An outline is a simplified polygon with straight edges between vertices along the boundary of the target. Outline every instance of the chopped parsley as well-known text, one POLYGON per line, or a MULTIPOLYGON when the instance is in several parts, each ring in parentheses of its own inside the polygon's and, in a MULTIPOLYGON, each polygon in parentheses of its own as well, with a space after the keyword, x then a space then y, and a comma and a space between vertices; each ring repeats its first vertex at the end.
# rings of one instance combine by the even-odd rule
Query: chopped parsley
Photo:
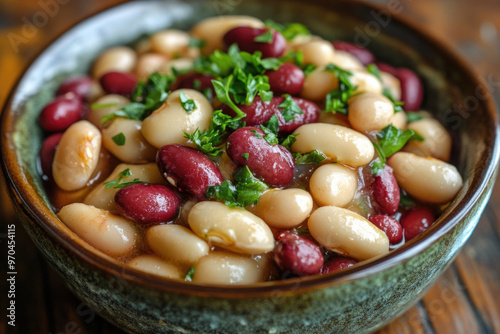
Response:
POLYGON ((348 107, 348 101, 353 95, 354 97, 354 92, 358 87, 353 85, 350 79, 352 76, 352 72, 343 69, 333 64, 329 64, 325 67, 325 71, 333 72, 338 79, 339 83, 339 87, 335 90, 327 94, 325 101, 325 112, 335 113, 339 113, 347 115, 348 107))
POLYGON ((193 47, 199 48, 203 48, 205 46, 206 42, 205 40, 201 40, 192 36, 191 36, 189 40, 188 46, 193 47))
POLYGON ((290 150, 291 146, 296 142, 296 137, 300 134, 292 134, 283 139, 283 141, 279 144, 290 150))
POLYGON ((284 25, 275 22, 271 20, 266 20, 265 25, 270 28, 274 29, 281 33, 285 38, 285 39, 289 41, 300 35, 311 35, 310 31, 303 25, 299 23, 289 23, 284 25))
POLYGON ((382 83, 382 79, 380 71, 377 65, 372 63, 372 64, 367 65, 366 70, 373 75, 382 83))
POLYGON ((241 155, 245 160, 248 160, 249 158, 249 153, 245 153, 241 155))
POLYGON ((215 199, 222 202, 230 207, 244 208, 249 205, 256 204, 264 191, 269 188, 266 184, 255 177, 247 166, 245 166, 235 173, 234 176, 235 183, 233 184, 229 179, 218 185, 207 187, 206 195, 207 199, 215 199))
POLYGON ((196 105, 194 101, 195 100, 190 99, 186 96, 184 92, 180 92, 180 96, 179 94, 181 104, 184 110, 189 114, 193 111, 196 110, 196 105))
POLYGON ((235 118, 231 118, 231 116, 225 114, 220 110, 218 110, 213 113, 210 126, 207 130, 201 131, 197 128, 193 134, 189 134, 184 131, 185 137, 193 142, 202 153, 212 156, 217 156, 223 153, 223 147, 221 146, 223 139, 227 134, 227 128, 235 130, 244 124, 235 118))
POLYGON ((257 42, 271 44, 273 41, 273 33, 272 29, 270 29, 268 30, 262 34, 254 38, 254 41, 257 42))
POLYGON ((91 109, 94 110, 104 108, 114 107, 115 106, 119 104, 116 102, 111 102, 109 103, 97 103, 91 104, 91 109))
POLYGON ((261 126, 262 131, 266 134, 265 135, 264 139, 272 146, 278 144, 278 137, 279 127, 279 123, 278 119, 276 115, 273 115, 267 122, 262 125, 261 126))
POLYGON ((315 150, 311 151, 311 152, 303 154, 297 153, 293 153, 294 158, 297 165, 300 164, 320 164, 324 159, 325 161, 326 157, 321 151, 315 150))
POLYGON ((284 118, 285 122, 288 122, 294 119, 295 119, 295 115, 299 114, 303 114, 303 112, 296 102, 292 99, 291 95, 287 94, 285 96, 285 100, 277 107, 279 108, 283 108, 280 111, 284 118))
POLYGON ((405 144, 411 139, 415 139, 420 141, 424 140, 419 134, 412 130, 408 129, 404 131, 393 126, 389 125, 376 135, 378 143, 373 142, 373 144, 379 156, 379 157, 371 163, 372 174, 379 175, 385 167, 386 161, 390 156, 402 149, 405 144))
POLYGON ((415 112, 407 112, 406 114, 407 122, 409 123, 421 120, 425 117, 415 112))
POLYGON ((126 138, 122 131, 120 133, 112 137, 112 139, 116 145, 121 146, 125 145, 126 141, 126 138))
POLYGON ((122 182, 124 177, 131 176, 132 174, 131 170, 127 168, 128 169, 126 169, 119 173, 119 176, 117 180, 110 181, 104 182, 105 188, 122 188, 130 185, 137 184, 148 184, 145 182, 141 181, 137 178, 132 181, 128 182, 122 182))
POLYGON ((195 270, 195 269, 193 265, 188 271, 185 277, 185 281, 191 282, 192 281, 194 276, 195 270))
MULTIPOLYGON (((394 107, 394 111, 395 113, 403 110, 402 106, 403 106, 404 103, 400 101, 396 101, 391 92, 387 87, 383 87, 383 95, 385 96, 393 103, 394 107)), ((378 79, 380 83, 384 83, 383 82, 380 71, 376 64, 369 64, 367 67, 367 71, 373 75, 378 79)))

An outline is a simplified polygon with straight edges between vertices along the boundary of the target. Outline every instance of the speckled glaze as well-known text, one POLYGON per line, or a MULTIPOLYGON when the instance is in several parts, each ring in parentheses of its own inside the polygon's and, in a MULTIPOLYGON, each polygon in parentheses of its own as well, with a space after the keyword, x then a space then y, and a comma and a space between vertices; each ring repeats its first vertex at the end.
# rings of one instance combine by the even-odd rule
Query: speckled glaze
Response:
POLYGON ((34 242, 79 298, 111 322, 131 333, 361 333, 375 330, 403 312, 419 299, 426 290, 446 268, 473 231, 488 199, 498 169, 499 147, 499 133, 494 107, 485 87, 460 59, 433 39, 394 15, 395 9, 370 7, 354 1, 257 1, 196 1, 132 2, 109 10, 85 21, 70 30, 44 51, 23 76, 7 104, 2 117, 2 165, 11 196, 22 223, 34 242), (71 73, 86 71, 93 58, 106 47, 129 42, 142 34, 169 27, 187 28, 202 18, 219 14, 245 14, 278 21, 296 21, 304 23, 314 32, 328 38, 354 40, 367 46, 381 60, 395 65, 413 68, 423 77, 426 86, 425 109, 433 110, 455 138, 453 160, 464 177, 464 187, 442 216, 427 232, 385 257, 341 273, 238 287, 214 287, 163 280, 127 268, 113 260, 98 254, 79 239, 57 219, 48 202, 37 172, 36 159, 42 135, 36 124, 37 113, 50 98, 59 80, 71 73))

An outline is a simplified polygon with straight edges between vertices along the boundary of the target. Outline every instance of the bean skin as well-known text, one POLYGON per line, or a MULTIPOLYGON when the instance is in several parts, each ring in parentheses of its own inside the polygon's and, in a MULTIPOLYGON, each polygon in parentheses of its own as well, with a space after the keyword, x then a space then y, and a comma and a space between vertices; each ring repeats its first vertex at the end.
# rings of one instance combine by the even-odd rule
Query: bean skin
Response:
POLYGON ((372 63, 376 62, 375 56, 371 52, 364 48, 354 44, 342 41, 332 41, 332 44, 336 50, 346 51, 355 57, 365 66, 372 63))
POLYGON ((405 241, 408 241, 416 237, 422 233, 432 225, 435 220, 434 214, 429 208, 423 207, 418 207, 411 210, 401 217, 401 224, 404 230, 405 241))
POLYGON ((237 130, 228 137, 227 144, 227 153, 233 162, 241 166, 247 166, 257 178, 262 179, 265 183, 274 187, 284 186, 290 183, 293 179, 294 167, 294 160, 292 154, 284 147, 280 145, 271 145, 264 139, 265 135, 263 131, 258 128, 252 127, 245 127, 237 130), (248 159, 242 156, 248 152, 248 159))
POLYGON ((256 42, 255 38, 264 34, 269 30, 266 28, 253 28, 240 26, 230 30, 224 35, 223 40, 227 48, 236 42, 240 50, 252 53, 259 51, 262 53, 262 58, 269 58, 271 57, 276 58, 282 56, 286 48, 286 41, 282 34, 275 30, 272 31, 272 39, 271 43, 263 42, 256 42))
POLYGON ((39 124, 46 132, 58 132, 66 130, 71 125, 81 120, 85 113, 84 105, 81 100, 74 95, 70 94, 57 97, 44 107, 39 117, 39 124))
POLYGON ((396 244, 401 241, 403 234, 403 230, 400 223, 394 218, 387 215, 375 215, 369 217, 369 221, 383 231, 388 237, 391 244, 396 244))
MULTIPOLYGON (((295 114, 295 118, 287 122, 285 120, 281 112, 282 108, 277 107, 286 99, 283 97, 273 97, 271 101, 262 101, 261 97, 256 97, 252 103, 248 106, 244 105, 238 106, 247 115, 241 120, 245 121, 247 126, 256 126, 261 125, 268 121, 274 115, 278 116, 279 128, 280 133, 285 133, 290 132, 302 125, 317 122, 321 111, 316 104, 307 100, 299 98, 292 98, 302 111, 302 114, 295 114)), ((223 106, 224 113, 233 116, 237 115, 229 107, 223 106)))
POLYGON ((43 141, 39 156, 40 156, 40 164, 42 171, 42 173, 50 178, 52 177, 52 164, 57 147, 62 137, 63 133, 56 133, 48 137, 43 141))
POLYGON ((208 158, 203 154, 195 149, 177 144, 164 145, 158 152, 156 158, 159 169, 166 181, 181 191, 197 197, 204 197, 206 190, 209 186, 217 185, 223 182, 222 176, 216 165, 208 158))
POLYGON ((169 188, 163 185, 145 184, 135 184, 119 189, 114 198, 116 207, 121 215, 140 224, 147 224, 170 221, 177 213, 181 202, 179 197, 169 188))
POLYGON ((278 265, 283 270, 288 270, 299 276, 313 275, 319 273, 319 272, 323 265, 323 256, 319 246, 309 239, 306 238, 290 231, 284 231, 278 234, 277 241, 273 254, 273 258, 278 265))
POLYGON ((77 77, 72 77, 67 79, 62 82, 57 91, 56 94, 58 96, 64 95, 68 93, 72 93, 76 96, 83 100, 87 99, 91 93, 92 85, 92 79, 87 76, 79 76, 77 77))
POLYGON ((400 197, 400 190, 396 179, 390 168, 386 167, 375 179, 372 188, 374 198, 378 205, 376 209, 380 212, 391 215, 395 213, 399 207, 400 197))
POLYGON ((336 256, 325 264, 321 269, 321 273, 322 275, 337 271, 343 270, 351 267, 357 264, 359 262, 351 258, 342 256, 336 256))
POLYGON ((117 94, 125 96, 130 96, 134 90, 137 84, 138 80, 134 74, 122 72, 108 72, 101 77, 100 80, 101 85, 105 91, 109 94, 117 94))
POLYGON ((302 89, 304 82, 304 74, 302 70, 297 66, 293 64, 288 63, 284 63, 276 70, 272 70, 265 73, 268 77, 270 86, 272 91, 277 95, 287 94, 294 95, 298 94, 302 89))
POLYGON ((377 65, 381 71, 389 73, 395 76, 400 81, 401 87, 401 99, 404 103, 403 108, 407 111, 415 111, 419 110, 422 103, 423 97, 423 85, 421 80, 419 76, 413 71, 409 69, 405 68, 395 68, 389 65, 382 63, 377 63, 377 65))

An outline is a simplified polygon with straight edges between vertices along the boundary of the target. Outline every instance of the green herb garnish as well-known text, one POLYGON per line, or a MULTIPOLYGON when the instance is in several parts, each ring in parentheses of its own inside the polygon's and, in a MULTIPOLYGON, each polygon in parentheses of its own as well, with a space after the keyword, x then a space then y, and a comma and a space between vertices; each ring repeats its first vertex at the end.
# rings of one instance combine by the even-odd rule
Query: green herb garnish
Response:
POLYGON ((296 36, 303 35, 311 35, 310 31, 303 25, 299 23, 289 23, 284 25, 275 22, 271 20, 266 20, 265 25, 270 28, 274 29, 281 33, 287 41, 293 40, 296 36))
POLYGON ((125 145, 126 142, 126 138, 122 131, 120 133, 112 137, 113 142, 114 141, 116 145, 121 146, 125 145))
POLYGON ((321 152, 317 150, 314 150, 310 152, 305 154, 295 153, 293 153, 294 158, 297 165, 300 164, 319 164, 324 160, 326 159, 326 155, 325 155, 321 152))
POLYGON ((249 153, 245 153, 241 155, 245 160, 248 160, 249 158, 249 153))
POLYGON ((193 47, 199 48, 203 48, 205 46, 206 42, 205 40, 201 40, 192 36, 191 36, 189 40, 188 46, 193 47))
POLYGON ((348 101, 351 97, 355 95, 354 92, 357 88, 357 86, 354 86, 350 80, 352 76, 352 72, 343 69, 333 64, 329 64, 325 67, 325 71, 333 72, 339 81, 339 88, 333 91, 328 93, 325 100, 325 112, 337 113, 341 113, 347 115, 348 109, 348 101))
POLYGON ((290 150, 292 145, 296 142, 296 137, 300 134, 293 134, 288 136, 279 144, 290 150))
POLYGON ((97 109, 113 107, 118 105, 118 103, 116 102, 112 102, 108 103, 97 103, 91 104, 91 110, 95 110, 97 109))
POLYGON ((294 119, 295 119, 295 115, 299 114, 303 114, 303 112, 296 102, 292 99, 291 95, 287 94, 285 96, 285 100, 277 107, 279 108, 283 108, 280 111, 284 118, 285 122, 288 122, 294 119))
POLYGON ((127 168, 128 169, 126 169, 119 173, 119 176, 117 180, 104 182, 105 188, 122 188, 130 185, 137 184, 148 184, 145 182, 141 181, 137 178, 132 181, 128 182, 122 182, 124 177, 131 176, 132 174, 131 170, 127 168))
POLYGON ((190 99, 186 96, 184 92, 180 92, 180 96, 179 94, 181 104, 184 110, 189 114, 196 109, 196 105, 194 101, 195 100, 190 99))
POLYGON ((278 137, 279 127, 279 123, 278 119, 276 115, 273 115, 268 121, 261 126, 262 131, 266 134, 264 138, 270 145, 274 145, 278 144, 278 137))
POLYGON ((222 202, 230 207, 235 207, 244 208, 249 205, 256 204, 262 195, 263 191, 269 188, 266 184, 255 177, 246 165, 234 174, 235 185, 229 179, 218 185, 214 186, 210 186, 207 188, 206 195, 207 199, 215 199, 222 202))
POLYGON ((271 44, 273 41, 273 33, 272 29, 270 29, 268 30, 262 34, 254 38, 254 41, 257 42, 271 44))
POLYGON ((424 116, 421 115, 415 112, 407 112, 406 114, 407 122, 409 123, 417 121, 424 119, 424 116))
POLYGON ((195 270, 195 269, 193 265, 188 271, 185 277, 185 281, 191 282, 192 281, 194 276, 195 270))

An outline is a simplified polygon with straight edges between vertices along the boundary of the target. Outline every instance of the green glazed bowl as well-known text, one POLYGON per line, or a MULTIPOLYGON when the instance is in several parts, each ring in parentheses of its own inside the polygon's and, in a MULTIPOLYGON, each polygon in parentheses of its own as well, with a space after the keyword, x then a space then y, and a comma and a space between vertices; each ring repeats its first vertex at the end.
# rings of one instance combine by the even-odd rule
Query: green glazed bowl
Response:
POLYGON ((2 165, 13 202, 22 223, 33 241, 75 294, 103 317, 131 333, 362 333, 375 330, 403 312, 416 302, 446 268, 471 234, 489 198, 498 167, 499 149, 499 132, 494 106, 485 86, 463 61, 433 38, 397 16, 398 7, 377 8, 354 1, 215 0, 211 1, 148 1, 127 3, 87 19, 67 32, 45 50, 28 69, 12 93, 2 115, 2 165), (36 158, 42 139, 36 120, 42 106, 49 101, 57 85, 65 76, 86 71, 97 54, 109 46, 128 43, 141 35, 167 27, 188 28, 201 19, 219 14, 244 14, 282 22, 301 22, 323 37, 357 42, 373 51, 379 60, 395 65, 412 68, 423 78, 426 91, 424 109, 431 110, 451 132, 454 138, 453 162, 464 177, 464 187, 438 220, 429 230, 388 255, 352 269, 332 274, 270 282, 250 286, 214 287, 166 280, 127 268, 122 264, 98 254, 83 242, 58 220, 47 197, 37 170, 36 158))

